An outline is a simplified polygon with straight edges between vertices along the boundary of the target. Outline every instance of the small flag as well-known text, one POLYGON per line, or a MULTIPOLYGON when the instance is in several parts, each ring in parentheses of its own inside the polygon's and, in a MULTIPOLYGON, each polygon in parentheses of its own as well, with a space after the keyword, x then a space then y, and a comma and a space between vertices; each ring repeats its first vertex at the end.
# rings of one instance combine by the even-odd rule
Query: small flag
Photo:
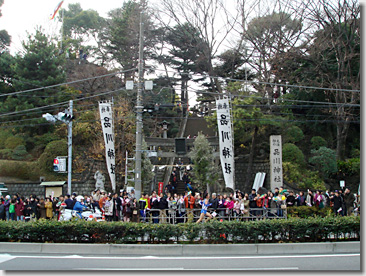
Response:
POLYGON ((53 20, 61 7, 64 1, 61 1, 57 6, 54 11, 53 15, 51 15, 50 20, 53 20))

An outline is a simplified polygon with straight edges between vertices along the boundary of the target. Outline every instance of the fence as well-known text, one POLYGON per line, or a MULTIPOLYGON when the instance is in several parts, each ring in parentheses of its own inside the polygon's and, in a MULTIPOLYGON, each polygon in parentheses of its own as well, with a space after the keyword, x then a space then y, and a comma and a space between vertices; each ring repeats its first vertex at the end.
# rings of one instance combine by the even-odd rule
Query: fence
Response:
MULTIPOLYGON (((287 208, 251 208, 244 213, 237 214, 235 211, 224 208, 222 209, 217 209, 215 213, 213 210, 209 210, 209 212, 213 217, 214 220, 237 221, 260 220, 267 219, 287 219, 287 208)), ((196 222, 199 218, 201 213, 201 209, 187 209, 183 212, 179 213, 177 209, 150 209, 145 212, 144 216, 139 216, 139 222, 156 223, 168 223, 173 224, 191 222, 196 222)), ((209 218, 206 215, 205 219, 209 218)))

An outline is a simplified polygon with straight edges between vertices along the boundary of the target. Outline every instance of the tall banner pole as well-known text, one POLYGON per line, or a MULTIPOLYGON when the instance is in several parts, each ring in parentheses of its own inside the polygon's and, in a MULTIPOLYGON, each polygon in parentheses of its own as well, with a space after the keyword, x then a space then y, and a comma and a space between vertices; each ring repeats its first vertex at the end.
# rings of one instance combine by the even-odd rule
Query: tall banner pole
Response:
POLYGON ((114 130, 113 115, 112 102, 99 102, 99 108, 102 127, 105 144, 106 160, 107 168, 110 178, 113 192, 117 191, 116 190, 115 169, 116 171, 115 159, 115 155, 114 138, 115 140, 114 130))
POLYGON ((234 181, 235 170, 234 157, 233 137, 230 107, 228 96, 223 98, 216 99, 217 120, 218 126, 219 138, 220 160, 226 187, 233 189, 235 188, 234 181))
MULTIPOLYGON (((69 195, 71 195, 72 189, 71 190, 72 174, 72 121, 71 121, 67 123, 68 133, 68 188, 67 190, 69 195)), ((72 117, 73 115, 73 100, 70 100, 69 103, 69 113, 72 117)))

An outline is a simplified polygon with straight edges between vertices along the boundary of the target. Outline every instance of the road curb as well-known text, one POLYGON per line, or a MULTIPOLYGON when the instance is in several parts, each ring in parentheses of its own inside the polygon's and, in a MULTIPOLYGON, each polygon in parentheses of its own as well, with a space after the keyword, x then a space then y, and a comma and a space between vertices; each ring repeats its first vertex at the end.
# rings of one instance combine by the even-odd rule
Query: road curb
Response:
POLYGON ((61 243, 15 243, 8 242, 0 243, 0 253, 29 253, 52 254, 64 254, 103 255, 133 255, 156 256, 197 256, 250 255, 277 254, 303 254, 326 253, 360 253, 360 241, 355 242, 345 242, 303 243, 259 244, 166 244, 83 244, 61 243))

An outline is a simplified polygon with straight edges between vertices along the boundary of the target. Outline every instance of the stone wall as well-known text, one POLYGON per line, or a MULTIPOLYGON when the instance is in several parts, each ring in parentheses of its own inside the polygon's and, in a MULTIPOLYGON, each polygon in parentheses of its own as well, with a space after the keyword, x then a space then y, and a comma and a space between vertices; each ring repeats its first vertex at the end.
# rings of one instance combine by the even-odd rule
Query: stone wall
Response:
MULTIPOLYGON (((45 186, 40 186, 41 182, 37 182, 35 183, 6 183, 6 187, 8 188, 8 192, 11 196, 12 195, 18 192, 21 196, 28 197, 32 194, 38 195, 36 196, 40 198, 45 196, 45 186)), ((63 185, 63 193, 65 194, 67 191, 67 184, 63 185)))
MULTIPOLYGON (((235 188, 249 193, 251 189, 257 172, 266 172, 264 187, 268 189, 270 186, 270 165, 268 161, 257 161, 253 163, 252 175, 247 176, 246 173, 248 164, 245 159, 240 157, 235 159, 235 188), (248 187, 245 187, 244 183, 248 176, 250 180, 248 187)), ((94 174, 98 170, 105 175, 105 188, 108 192, 112 191, 111 183, 106 168, 105 162, 101 161, 91 161, 89 167, 82 173, 73 173, 72 191, 82 195, 89 194, 95 189, 95 183, 94 174)), ((9 190, 8 193, 13 194, 17 192, 24 196, 28 196, 31 194, 35 194, 40 197, 45 197, 45 186, 40 186, 40 182, 34 183, 5 183, 9 190)), ((120 175, 116 175, 116 191, 118 192, 124 185, 124 178, 120 175)), ((156 182, 153 189, 157 189, 157 182, 162 181, 162 177, 164 170, 157 171, 156 182)), ((63 186, 63 194, 67 194, 67 182, 63 186)), ((67 174, 65 176, 65 181, 67 181, 67 174)))
MULTIPOLYGON (((82 173, 73 173, 72 176, 73 181, 71 186, 72 190, 72 194, 74 192, 81 195, 90 194, 95 188, 95 182, 94 175, 97 170, 104 174, 105 178, 105 188, 109 193, 112 189, 108 173, 106 170, 105 162, 99 161, 94 161, 92 160, 89 162, 90 166, 82 173)), ((11 194, 19 193, 21 195, 27 197, 32 194, 35 194, 39 197, 45 197, 45 187, 40 185, 41 182, 18 183, 10 181, 4 181, 8 189, 8 193, 11 194)), ((66 182, 63 186, 63 194, 67 194, 67 174, 65 174, 65 180, 66 182)), ((124 181, 123 184, 120 179, 121 177, 117 175, 117 191, 119 191, 120 185, 124 185, 124 181)))
POLYGON ((262 172, 266 173, 264 184, 263 186, 268 189, 270 189, 270 166, 269 161, 257 161, 253 163, 252 171, 251 175, 247 176, 246 174, 248 166, 248 163, 244 160, 239 158, 235 160, 235 188, 249 193, 251 190, 257 172, 262 172), (245 187, 245 181, 246 181, 249 176, 250 181, 249 182, 249 186, 245 187))

